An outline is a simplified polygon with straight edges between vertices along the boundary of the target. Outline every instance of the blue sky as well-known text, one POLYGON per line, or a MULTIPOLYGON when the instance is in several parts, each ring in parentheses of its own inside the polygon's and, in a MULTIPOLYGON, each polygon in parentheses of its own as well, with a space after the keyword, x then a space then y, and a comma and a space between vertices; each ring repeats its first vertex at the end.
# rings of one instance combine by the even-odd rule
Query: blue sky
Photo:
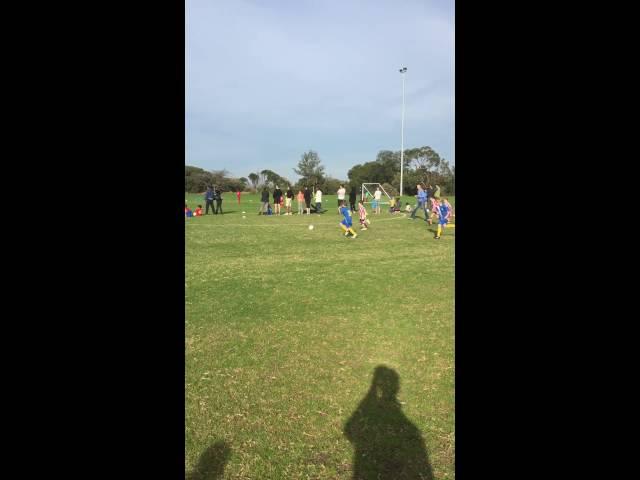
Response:
POLYGON ((186 0, 186 130, 185 163, 209 170, 227 169, 234 177, 246 176, 251 172, 269 169, 294 181, 299 177, 293 172, 303 152, 313 149, 318 153, 328 175, 345 180, 349 169, 356 164, 374 160, 380 150, 400 151, 401 133, 402 80, 399 68, 406 65, 404 148, 429 145, 454 165, 454 2, 442 0, 342 0, 186 0))

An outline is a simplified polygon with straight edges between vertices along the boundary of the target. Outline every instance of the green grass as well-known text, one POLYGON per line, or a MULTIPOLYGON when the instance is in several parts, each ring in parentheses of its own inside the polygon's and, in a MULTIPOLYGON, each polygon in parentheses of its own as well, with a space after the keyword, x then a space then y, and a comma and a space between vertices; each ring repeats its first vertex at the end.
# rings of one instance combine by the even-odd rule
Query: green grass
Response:
MULTIPOLYGON (((343 238, 334 196, 324 196, 325 215, 258 217, 259 196, 243 194, 241 207, 236 204, 235 194, 227 193, 223 202, 224 215, 186 219, 186 470, 190 479, 351 479, 355 467, 365 479, 405 471, 395 478, 419 478, 412 473, 432 471, 435 479, 454 479, 454 228, 447 228, 441 240, 433 240, 435 228, 399 215, 371 215, 371 229, 361 232, 354 216, 358 239, 343 238), (369 393, 375 369, 381 365, 380 390, 390 391, 396 374, 399 379, 398 398, 376 399, 375 389, 369 393), (354 414, 349 429, 350 443, 344 428, 354 414)), ((190 206, 203 203, 201 195, 186 195, 190 206)))

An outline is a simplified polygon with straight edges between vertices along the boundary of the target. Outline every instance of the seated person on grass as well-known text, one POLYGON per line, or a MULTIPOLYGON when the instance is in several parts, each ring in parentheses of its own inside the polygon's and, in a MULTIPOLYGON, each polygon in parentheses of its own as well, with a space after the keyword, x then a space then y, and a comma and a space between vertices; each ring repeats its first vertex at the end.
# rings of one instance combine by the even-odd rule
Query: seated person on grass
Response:
POLYGON ((320 206, 320 210, 317 209, 317 205, 311 204, 311 205, 310 209, 311 213, 316 213, 321 214, 327 211, 320 206))

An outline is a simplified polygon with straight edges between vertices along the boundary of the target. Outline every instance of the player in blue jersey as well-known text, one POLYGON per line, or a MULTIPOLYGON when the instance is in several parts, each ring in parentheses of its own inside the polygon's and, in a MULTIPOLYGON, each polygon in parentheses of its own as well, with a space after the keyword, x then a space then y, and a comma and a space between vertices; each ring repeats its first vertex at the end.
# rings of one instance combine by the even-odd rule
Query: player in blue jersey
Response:
POLYGON ((340 205, 340 212, 343 216, 343 220, 340 223, 341 229, 345 232, 343 236, 348 237, 350 232, 352 234, 352 238, 356 238, 357 234, 352 226, 352 220, 351 216, 350 209, 346 206, 343 200, 340 205))
POLYGON ((446 226, 451 216, 451 206, 448 202, 446 198, 442 198, 437 207, 436 208, 436 214, 437 212, 439 223, 438 221, 437 233, 434 239, 440 239, 443 230, 446 226))

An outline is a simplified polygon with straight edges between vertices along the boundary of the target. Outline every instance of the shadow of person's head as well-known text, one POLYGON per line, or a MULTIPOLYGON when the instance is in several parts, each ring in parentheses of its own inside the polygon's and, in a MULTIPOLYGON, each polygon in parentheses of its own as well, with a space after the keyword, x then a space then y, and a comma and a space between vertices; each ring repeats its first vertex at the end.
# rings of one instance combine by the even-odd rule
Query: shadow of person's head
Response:
POLYGON ((388 401, 395 401, 400 388, 400 384, 399 375, 394 370, 384 366, 379 366, 374 370, 374 374, 372 383, 372 387, 375 391, 376 398, 388 401))
POLYGON ((188 480, 214 480, 221 479, 227 462, 232 451, 225 441, 218 441, 205 450, 200 457, 197 465, 193 471, 185 477, 188 480))

